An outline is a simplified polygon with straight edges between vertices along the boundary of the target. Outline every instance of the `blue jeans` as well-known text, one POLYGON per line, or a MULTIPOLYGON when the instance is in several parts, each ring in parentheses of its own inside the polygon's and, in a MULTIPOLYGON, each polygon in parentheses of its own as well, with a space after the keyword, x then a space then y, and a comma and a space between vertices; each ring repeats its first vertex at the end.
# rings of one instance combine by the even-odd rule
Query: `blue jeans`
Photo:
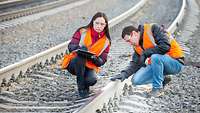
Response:
POLYGON ((133 85, 140 85, 145 84, 152 83, 152 87, 155 88, 162 88, 163 86, 163 82, 165 74, 166 75, 172 74, 176 74, 180 72, 183 66, 183 64, 182 64, 175 59, 174 59, 167 55, 153 54, 151 57, 151 64, 146 66, 139 69, 132 78, 132 81, 133 85))

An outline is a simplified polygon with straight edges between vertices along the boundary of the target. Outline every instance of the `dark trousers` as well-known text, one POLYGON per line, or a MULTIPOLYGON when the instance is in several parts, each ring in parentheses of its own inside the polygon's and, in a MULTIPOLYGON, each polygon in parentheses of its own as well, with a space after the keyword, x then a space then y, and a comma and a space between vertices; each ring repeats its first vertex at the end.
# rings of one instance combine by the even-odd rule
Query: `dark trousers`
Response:
POLYGON ((77 84, 79 92, 81 90, 88 90, 89 92, 89 86, 93 86, 97 81, 96 75, 94 70, 92 69, 90 69, 85 66, 86 62, 86 59, 82 57, 78 56, 76 57, 70 61, 69 66, 68 64, 67 70, 72 74, 77 76, 77 84))

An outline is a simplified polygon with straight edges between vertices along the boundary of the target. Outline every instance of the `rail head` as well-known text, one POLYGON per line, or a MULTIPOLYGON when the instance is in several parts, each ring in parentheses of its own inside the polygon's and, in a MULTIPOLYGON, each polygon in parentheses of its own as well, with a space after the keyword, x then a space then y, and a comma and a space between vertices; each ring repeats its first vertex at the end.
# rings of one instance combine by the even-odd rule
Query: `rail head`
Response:
MULTIPOLYGON (((37 6, 24 9, 16 10, 8 12, 2 13, 0 15, 0 22, 3 21, 1 22, 5 21, 15 19, 20 17, 29 15, 35 13, 41 12, 46 10, 54 8, 58 6, 60 6, 64 4, 65 4, 66 0, 59 0, 57 1, 56 1, 45 4, 37 6)), ((26 2, 26 0, 17 0, 19 1, 15 1, 18 2, 26 2)))
POLYGON ((182 0, 182 5, 178 15, 177 16, 173 22, 168 28, 167 31, 172 33, 175 32, 175 31, 182 21, 184 16, 185 9, 186 5, 186 0, 182 0))
POLYGON ((15 3, 26 1, 24 0, 11 0, 13 1, 9 0, 10 1, 7 0, 5 1, 1 1, 0 4, 1 5, 13 4, 17 4, 15 3))
POLYGON ((57 55, 62 54, 65 50, 69 42, 70 41, 66 42, 52 48, 40 53, 25 59, 21 61, 8 66, 1 69, 0 70, 0 77, 1 83, 3 79, 7 81, 5 82, 8 82, 12 76, 15 76, 15 78, 21 73, 25 73, 27 70, 28 69, 32 66, 36 64, 43 63, 48 60, 49 61, 54 57, 57 55))

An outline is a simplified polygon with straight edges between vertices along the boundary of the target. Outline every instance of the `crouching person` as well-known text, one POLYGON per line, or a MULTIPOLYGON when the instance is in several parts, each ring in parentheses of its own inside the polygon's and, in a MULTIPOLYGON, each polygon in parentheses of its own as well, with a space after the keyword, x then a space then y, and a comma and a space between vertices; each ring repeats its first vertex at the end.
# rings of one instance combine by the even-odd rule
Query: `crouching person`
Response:
POLYGON ((149 91, 149 96, 153 96, 155 97, 159 96, 164 86, 171 81, 171 78, 166 75, 172 74, 176 74, 180 72, 184 64, 184 55, 182 50, 179 45, 174 38, 169 35, 162 27, 156 24, 146 24, 142 25, 139 25, 137 29, 133 26, 129 26, 124 28, 122 32, 122 38, 132 46, 134 50, 134 53, 132 57, 132 60, 129 65, 126 69, 121 71, 121 73, 110 78, 113 82, 114 80, 118 79, 122 81, 130 76, 134 74, 132 78, 132 84, 135 85, 141 85, 143 84, 152 83, 152 89, 150 93, 149 91))
POLYGON ((101 12, 99 12, 94 15, 92 19, 88 25, 80 28, 75 32, 70 43, 69 42, 68 48, 70 53, 65 55, 64 54, 64 59, 62 64, 62 68, 67 70, 72 74, 77 76, 77 85, 79 94, 82 98, 88 96, 89 92, 89 87, 94 85, 97 81, 96 74, 99 70, 100 66, 104 65, 107 60, 107 56, 109 52, 110 48, 111 41, 109 31, 107 18, 105 14, 101 12), (93 53, 94 53, 94 55, 89 57, 79 52, 76 51, 79 49, 93 53))

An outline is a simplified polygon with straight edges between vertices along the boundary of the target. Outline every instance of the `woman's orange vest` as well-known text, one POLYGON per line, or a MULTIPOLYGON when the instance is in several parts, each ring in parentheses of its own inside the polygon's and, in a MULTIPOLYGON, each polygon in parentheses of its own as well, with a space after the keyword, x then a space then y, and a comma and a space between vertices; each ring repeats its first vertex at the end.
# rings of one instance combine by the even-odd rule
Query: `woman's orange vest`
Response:
MULTIPOLYGON (((96 42, 93 44, 92 45, 91 29, 82 29, 84 28, 80 29, 81 35, 80 41, 79 44, 80 48, 81 46, 85 46, 87 47, 89 52, 94 53, 95 53, 96 56, 100 56, 103 51, 110 45, 110 43, 108 39, 105 35, 96 42)), ((77 53, 73 51, 71 53, 67 54, 64 55, 64 57, 61 68, 63 69, 67 68, 68 65, 71 60, 77 56, 77 53)), ((97 72, 99 72, 100 68, 95 65, 95 64, 91 62, 93 61, 87 60, 86 63, 86 67, 91 68, 89 69, 93 69, 97 72)))
MULTIPOLYGON (((152 34, 151 29, 152 24, 144 24, 143 42, 143 46, 144 50, 150 48, 154 48, 157 44, 155 42, 154 38, 152 34)), ((168 39, 169 37, 168 41, 169 40, 171 46, 169 51, 165 54, 167 54, 173 58, 180 58, 184 57, 184 55, 181 47, 180 46, 172 36, 172 35, 168 33, 168 39)), ((140 55, 142 54, 143 50, 141 47, 142 46, 135 46, 134 48, 136 52, 140 55)))

